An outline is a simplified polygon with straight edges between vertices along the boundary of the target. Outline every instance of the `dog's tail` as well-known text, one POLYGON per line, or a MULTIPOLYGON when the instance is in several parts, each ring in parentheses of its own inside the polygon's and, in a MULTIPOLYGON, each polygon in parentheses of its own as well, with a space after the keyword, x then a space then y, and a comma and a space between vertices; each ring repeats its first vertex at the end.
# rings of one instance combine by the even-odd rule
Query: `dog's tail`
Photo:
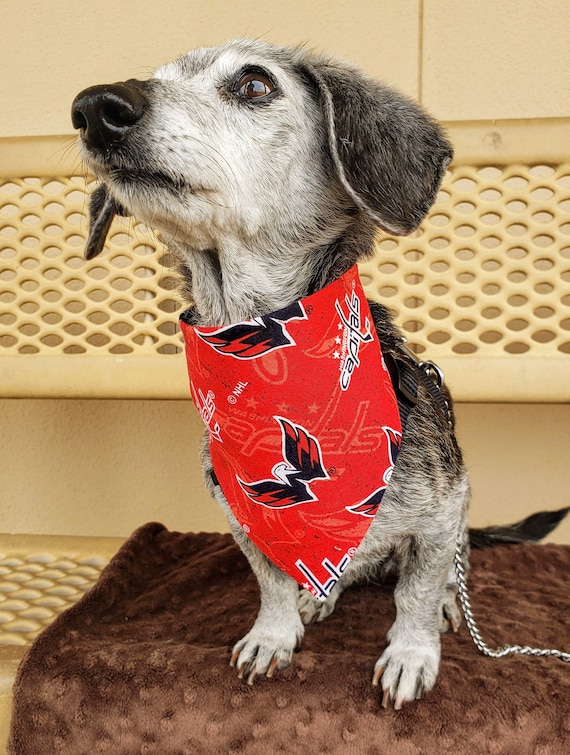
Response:
POLYGON ((570 506, 556 511, 548 511, 538 512, 512 525, 496 526, 480 529, 469 529, 469 543, 472 548, 481 548, 504 544, 512 544, 528 542, 533 543, 538 542, 554 530, 570 511, 570 506))

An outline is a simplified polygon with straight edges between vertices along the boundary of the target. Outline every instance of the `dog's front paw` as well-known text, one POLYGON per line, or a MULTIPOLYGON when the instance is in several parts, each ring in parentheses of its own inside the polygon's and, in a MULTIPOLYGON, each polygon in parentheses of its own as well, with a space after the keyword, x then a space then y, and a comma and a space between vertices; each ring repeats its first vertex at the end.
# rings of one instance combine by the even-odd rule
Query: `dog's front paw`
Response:
POLYGON ((391 642, 377 662, 375 666, 372 683, 375 687, 382 681, 383 695, 382 704, 386 709, 393 700, 395 710, 400 710, 404 703, 420 698, 434 686, 439 668, 440 650, 438 638, 433 641, 427 639, 423 642, 403 643, 395 638, 391 642))
POLYGON ((258 620, 251 630, 233 648, 230 665, 238 669, 238 677, 246 679, 248 684, 252 685, 257 677, 264 674, 268 677, 272 677, 276 670, 283 669, 290 665, 293 652, 301 647, 304 630, 299 618, 298 623, 287 627, 276 625, 266 626, 258 620))
POLYGON ((336 602, 336 596, 330 595, 326 601, 320 601, 313 596, 306 590, 299 591, 298 608, 299 614, 304 625, 308 625, 314 622, 318 622, 322 621, 333 612, 336 602))

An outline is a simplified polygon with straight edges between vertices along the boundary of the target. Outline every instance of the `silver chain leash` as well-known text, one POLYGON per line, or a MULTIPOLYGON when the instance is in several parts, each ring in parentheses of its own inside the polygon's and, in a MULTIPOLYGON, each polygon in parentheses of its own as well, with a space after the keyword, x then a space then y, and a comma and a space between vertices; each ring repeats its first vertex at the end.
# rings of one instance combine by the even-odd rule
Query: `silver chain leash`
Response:
POLYGON ((456 546, 455 559, 455 567, 458 589, 458 595, 468 629, 475 645, 484 655, 495 658, 500 658, 512 654, 528 655, 539 657, 550 656, 565 662, 570 662, 570 653, 554 649, 541 649, 524 646, 504 646, 493 650, 484 642, 474 617, 467 590, 466 571, 462 555, 462 546, 459 541, 456 546))

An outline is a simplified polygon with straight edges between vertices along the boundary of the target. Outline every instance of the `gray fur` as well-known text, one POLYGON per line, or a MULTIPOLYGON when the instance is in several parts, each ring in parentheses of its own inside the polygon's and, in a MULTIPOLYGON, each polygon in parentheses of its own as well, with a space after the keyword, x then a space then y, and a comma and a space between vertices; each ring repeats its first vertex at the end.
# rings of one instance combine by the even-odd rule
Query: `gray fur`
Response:
MULTIPOLYGON (((145 105, 131 117, 111 111, 102 94, 80 93, 74 104, 74 125, 83 132, 83 155, 114 203, 160 231, 180 262, 186 296, 195 308, 197 324, 220 326, 274 311, 326 285, 372 252, 376 226, 403 234, 417 227, 432 203, 453 151, 441 129, 413 102, 348 65, 315 56, 300 48, 278 48, 260 41, 237 40, 219 48, 196 50, 160 70, 147 82, 127 82, 124 96, 145 105), (252 66, 269 74, 276 90, 260 101, 246 101, 235 92, 241 71, 252 66)), ((342 590, 352 582, 373 577, 389 564, 397 567, 399 576, 395 594, 397 617, 374 670, 373 683, 383 686, 383 704, 393 702, 396 708, 428 691, 435 683, 440 659, 440 633, 461 620, 455 604, 454 553, 457 537, 466 542, 466 513, 470 487, 453 430, 421 385, 418 404, 409 414, 398 459, 382 507, 337 588, 322 605, 276 568, 246 537, 210 474, 211 464, 206 444, 203 453, 204 477, 212 495, 225 510, 235 538, 254 570, 261 589, 261 608, 251 631, 233 648, 232 663, 249 682, 287 666, 304 633, 304 625, 329 615, 342 590)), ((375 323, 384 352, 394 354, 401 339, 384 306, 374 306, 375 323)))

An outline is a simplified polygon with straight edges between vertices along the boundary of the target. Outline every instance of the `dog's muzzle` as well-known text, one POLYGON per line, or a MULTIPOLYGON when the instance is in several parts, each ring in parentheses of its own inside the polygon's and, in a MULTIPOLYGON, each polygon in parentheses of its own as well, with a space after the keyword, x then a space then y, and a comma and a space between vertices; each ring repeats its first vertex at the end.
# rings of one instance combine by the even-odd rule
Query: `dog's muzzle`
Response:
POLYGON ((104 150, 122 143, 130 131, 142 117, 148 103, 143 92, 143 82, 134 80, 90 87, 81 92, 72 103, 72 119, 73 127, 79 130, 84 143, 89 149, 104 150))

